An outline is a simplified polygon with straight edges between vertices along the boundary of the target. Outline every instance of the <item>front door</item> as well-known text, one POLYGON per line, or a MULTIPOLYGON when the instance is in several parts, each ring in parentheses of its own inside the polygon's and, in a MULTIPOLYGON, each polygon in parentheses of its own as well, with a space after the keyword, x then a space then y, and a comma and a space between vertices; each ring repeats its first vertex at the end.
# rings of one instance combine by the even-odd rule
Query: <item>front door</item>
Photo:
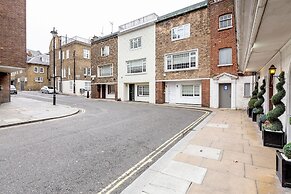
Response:
POLYGON ((129 101, 135 101, 135 92, 134 94, 135 89, 135 85, 133 84, 129 84, 129 101))
POLYGON ((101 98, 104 99, 106 98, 106 86, 107 85, 103 84, 101 86, 101 98))
POLYGON ((22 81, 20 83, 20 90, 23 91, 24 91, 24 87, 25 83, 26 82, 22 81))
POLYGON ((231 84, 229 83, 225 83, 223 84, 219 84, 219 107, 222 108, 231 108, 231 84))

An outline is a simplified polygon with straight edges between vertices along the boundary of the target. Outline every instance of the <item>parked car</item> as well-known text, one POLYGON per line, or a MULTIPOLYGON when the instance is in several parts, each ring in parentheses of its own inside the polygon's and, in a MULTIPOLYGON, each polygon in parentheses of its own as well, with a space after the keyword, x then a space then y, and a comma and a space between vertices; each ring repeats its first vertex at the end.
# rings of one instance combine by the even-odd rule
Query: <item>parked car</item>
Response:
POLYGON ((44 86, 39 90, 43 93, 48 94, 52 94, 54 91, 53 87, 49 86, 44 86))
POLYGON ((17 94, 17 90, 15 86, 14 85, 10 85, 10 94, 17 94))

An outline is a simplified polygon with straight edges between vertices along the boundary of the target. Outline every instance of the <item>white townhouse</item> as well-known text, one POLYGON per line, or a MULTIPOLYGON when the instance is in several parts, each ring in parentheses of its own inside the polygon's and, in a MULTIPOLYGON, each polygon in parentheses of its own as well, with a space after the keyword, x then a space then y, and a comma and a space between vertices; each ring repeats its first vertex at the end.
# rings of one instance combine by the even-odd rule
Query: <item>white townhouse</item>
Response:
POLYGON ((155 14, 151 14, 135 20, 120 26, 119 25, 118 46, 118 97, 123 101, 140 101, 144 102, 155 103, 155 43, 155 22, 158 16, 155 14))

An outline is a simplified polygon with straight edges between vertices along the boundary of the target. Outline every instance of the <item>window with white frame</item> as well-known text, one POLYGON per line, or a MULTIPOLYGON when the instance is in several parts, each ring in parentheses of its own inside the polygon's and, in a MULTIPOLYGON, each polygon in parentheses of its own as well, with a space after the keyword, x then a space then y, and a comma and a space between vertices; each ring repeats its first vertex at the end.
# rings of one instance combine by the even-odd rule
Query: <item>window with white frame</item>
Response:
POLYGON ((83 58, 88 59, 90 59, 90 50, 86 49, 83 49, 83 58))
POLYGON ((171 29, 171 37, 172 41, 183 39, 190 37, 190 24, 186 24, 184 25, 180 25, 182 26, 175 27, 171 29))
POLYGON ((182 85, 182 96, 183 96, 190 97, 188 96, 193 97, 194 95, 194 89, 193 85, 182 85))
POLYGON ((107 88, 107 93, 110 94, 115 94, 115 85, 108 85, 107 88))
POLYGON ((165 55, 165 70, 168 71, 175 71, 184 70, 197 69, 198 67, 198 55, 197 50, 193 50, 191 51, 186 51, 188 52, 169 54, 165 55))
POLYGON ((39 67, 39 71, 40 73, 44 73, 44 68, 43 67, 39 67))
POLYGON ((35 82, 43 82, 43 77, 35 77, 35 82))
POLYGON ((149 85, 137 85, 137 96, 149 96, 149 85))
POLYGON ((146 72, 146 59, 141 59, 137 60, 127 61, 127 73, 130 74, 137 73, 141 73, 146 72))
POLYGON ((86 76, 90 76, 91 74, 91 68, 84 68, 84 75, 86 76))
POLYGON ((66 68, 62 69, 63 76, 65 79, 66 75, 66 69, 64 69, 66 68))
POLYGON ((61 51, 59 51, 58 54, 58 58, 61 59, 61 51))
POLYGON ((101 66, 98 66, 98 77, 107 77, 112 76, 113 72, 113 70, 112 65, 105 65, 101 66))
POLYGON ((34 68, 34 72, 37 73, 38 73, 38 67, 36 65, 34 68))
POLYGON ((135 49, 140 48, 142 44, 141 41, 141 37, 137 37, 137 38, 130 39, 130 49, 135 49))
POLYGON ((226 14, 219 17, 219 29, 224 29, 231 28, 232 26, 232 14, 226 14))
POLYGON ((70 76, 71 75, 70 68, 69 66, 68 68, 68 76, 70 76))
POLYGON ((194 85, 194 96, 200 96, 200 85, 194 85))
POLYGON ((250 83, 244 83, 244 97, 250 97, 251 95, 250 87, 250 83))
POLYGON ((232 48, 221 48, 223 49, 219 49, 219 66, 232 65, 232 48))
POLYGON ((91 82, 85 82, 85 89, 86 91, 90 91, 91 89, 91 82))
POLYGON ((62 60, 65 59, 65 51, 62 51, 62 60))
POLYGON ((66 50, 66 59, 69 59, 70 54, 70 50, 66 50))
POLYGON ((109 46, 105 46, 101 48, 101 56, 108 56, 109 54, 109 46))

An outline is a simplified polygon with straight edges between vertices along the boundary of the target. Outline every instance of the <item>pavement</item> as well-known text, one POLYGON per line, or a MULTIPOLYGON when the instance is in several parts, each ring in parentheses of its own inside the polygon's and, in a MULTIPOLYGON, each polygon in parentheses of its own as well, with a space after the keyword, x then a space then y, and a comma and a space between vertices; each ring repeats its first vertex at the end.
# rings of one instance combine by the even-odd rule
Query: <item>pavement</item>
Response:
POLYGON ((275 158, 275 153, 276 149, 262 146, 261 132, 258 129, 257 125, 250 120, 247 116, 246 111, 238 110, 215 109, 212 114, 196 127, 190 133, 167 152, 144 172, 121 193, 124 194, 137 194, 141 193, 146 194, 192 194, 196 193, 209 194, 224 194, 228 193, 233 194, 268 194, 291 193, 291 189, 281 187, 281 183, 276 175, 275 158))
POLYGON ((17 97, 11 97, 11 103, 6 103, 0 104, 0 128, 11 126, 36 122, 55 119, 70 116, 76 114, 80 111, 79 109, 64 105, 52 105, 52 103, 35 100, 27 98, 17 97))

